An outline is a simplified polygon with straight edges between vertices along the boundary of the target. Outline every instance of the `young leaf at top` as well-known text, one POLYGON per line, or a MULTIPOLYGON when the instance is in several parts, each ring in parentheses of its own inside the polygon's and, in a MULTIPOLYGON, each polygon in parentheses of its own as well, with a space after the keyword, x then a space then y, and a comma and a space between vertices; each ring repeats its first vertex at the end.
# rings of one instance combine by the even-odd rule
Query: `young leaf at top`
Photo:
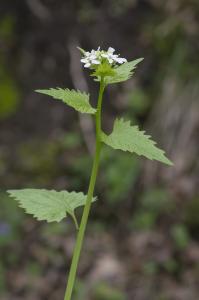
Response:
POLYGON ((84 92, 66 89, 58 88, 55 89, 51 88, 52 89, 42 90, 36 90, 36 92, 51 96, 55 99, 60 100, 61 100, 68 105, 72 107, 76 110, 82 113, 96 114, 96 110, 90 105, 89 100, 89 94, 87 94, 84 92))
MULTIPOLYGON (((75 221, 75 217, 74 210, 80 206, 84 206, 86 202, 87 196, 80 192, 74 192, 60 191, 40 189, 24 189, 20 190, 7 190, 11 197, 15 198, 18 202, 20 207, 24 208, 27 213, 32 215, 39 220, 46 220, 47 222, 60 221, 67 216, 67 212, 75 221)), ((92 201, 97 200, 94 197, 92 201)))
POLYGON ((122 82, 128 80, 132 76, 134 72, 133 72, 139 62, 140 63, 143 59, 144 58, 140 58, 129 62, 127 62, 116 68, 114 68, 115 73, 113 76, 109 76, 105 77, 105 82, 106 84, 110 84, 122 82))
POLYGON ((115 149, 119 149, 125 151, 134 152, 139 155, 143 155, 149 159, 159 161, 168 165, 173 165, 173 163, 165 156, 165 152, 155 146, 157 144, 152 140, 151 140, 149 135, 144 135, 145 132, 139 130, 138 126, 131 126, 130 122, 122 119, 116 119, 114 126, 113 131, 109 136, 102 132, 101 138, 104 143, 110 146, 115 149))

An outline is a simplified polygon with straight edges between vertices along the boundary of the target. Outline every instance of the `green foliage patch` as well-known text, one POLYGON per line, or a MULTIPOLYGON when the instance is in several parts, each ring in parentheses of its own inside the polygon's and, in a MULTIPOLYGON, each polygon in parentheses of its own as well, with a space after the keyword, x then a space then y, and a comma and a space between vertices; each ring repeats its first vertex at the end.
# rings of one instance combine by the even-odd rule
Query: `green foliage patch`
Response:
POLYGON ((106 84, 110 84, 119 83, 128 80, 134 74, 133 70, 134 71, 138 63, 140 63, 143 59, 144 58, 140 58, 129 62, 127 62, 120 66, 114 69, 114 73, 113 76, 108 76, 105 78, 105 82, 106 84))
POLYGON ((89 100, 89 94, 87 94, 84 92, 77 91, 73 90, 58 88, 55 89, 51 88, 52 89, 42 90, 36 90, 36 92, 43 94, 48 95, 54 98, 55 99, 63 101, 66 104, 70 106, 76 110, 77 111, 83 113, 94 114, 96 113, 96 109, 95 109, 90 105, 89 100))
POLYGON ((145 131, 140 131, 137 126, 131 126, 130 122, 122 119, 116 119, 114 124, 113 131, 109 136, 102 132, 102 141, 106 144, 110 146, 115 149, 126 151, 147 157, 149 159, 153 160, 157 160, 168 165, 173 165, 171 161, 168 159, 166 157, 163 150, 160 149, 155 146, 155 142, 151 140, 149 135, 144 135, 145 131))
MULTIPOLYGON (((20 190, 8 190, 9 195, 19 202, 19 206, 25 209, 27 213, 31 214, 39 220, 46 220, 47 222, 51 222, 55 221, 58 222, 67 216, 67 212, 75 220, 75 216, 74 211, 77 207, 84 206, 86 201, 86 196, 82 192, 76 193, 78 192, 57 191, 53 190, 37 189, 24 189, 20 190)), ((94 202, 97 198, 92 198, 94 202)))

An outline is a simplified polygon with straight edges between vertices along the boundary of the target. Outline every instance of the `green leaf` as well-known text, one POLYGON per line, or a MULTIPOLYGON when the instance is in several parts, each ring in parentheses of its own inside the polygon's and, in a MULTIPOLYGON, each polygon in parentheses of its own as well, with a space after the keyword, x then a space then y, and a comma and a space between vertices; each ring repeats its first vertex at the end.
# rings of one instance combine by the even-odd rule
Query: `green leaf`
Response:
POLYGON ((96 114, 96 110, 90 105, 89 100, 89 94, 87 94, 84 92, 66 89, 58 88, 55 89, 51 88, 52 89, 42 90, 36 90, 36 92, 51 96, 55 99, 60 100, 61 100, 68 105, 72 107, 76 110, 82 113, 96 114))
MULTIPOLYGON (((67 216, 67 212, 76 222, 74 211, 77 207, 84 206, 86 202, 87 196, 80 192, 74 192, 60 191, 40 189, 24 189, 20 190, 8 190, 9 195, 19 202, 19 206, 25 209, 26 213, 31 214, 39 220, 46 220, 47 222, 60 221, 67 216)), ((94 197, 92 201, 97 200, 94 197)))
POLYGON ((129 62, 127 62, 118 67, 114 69, 116 75, 110 76, 105 77, 105 82, 106 84, 110 84, 122 82, 128 80, 132 76, 134 72, 133 72, 139 62, 140 63, 143 59, 144 58, 140 58, 129 62))
POLYGON ((160 149, 155 146, 157 144, 152 140, 151 140, 149 135, 145 135, 143 131, 139 131, 138 126, 131 126, 130 122, 122 119, 116 119, 114 125, 113 132, 109 135, 102 133, 101 137, 103 142, 108 145, 115 149, 119 149, 125 151, 134 152, 139 155, 142 155, 152 160, 157 160, 168 165, 173 165, 173 163, 168 159, 166 157, 163 150, 160 149))

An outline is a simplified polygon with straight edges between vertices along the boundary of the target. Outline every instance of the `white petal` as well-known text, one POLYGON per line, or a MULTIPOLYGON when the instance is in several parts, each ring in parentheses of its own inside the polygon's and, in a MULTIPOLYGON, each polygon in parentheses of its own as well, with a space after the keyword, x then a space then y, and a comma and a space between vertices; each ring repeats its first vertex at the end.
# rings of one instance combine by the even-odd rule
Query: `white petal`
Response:
POLYGON ((122 64, 128 61, 124 58, 117 57, 119 58, 115 58, 115 61, 119 63, 120 64, 122 64))
POLYGON ((109 63, 112 64, 113 63, 113 59, 109 58, 108 59, 109 63))
POLYGON ((114 61, 117 57, 118 59, 118 55, 114 54, 109 54, 109 58, 113 59, 114 61))
POLYGON ((105 58, 109 57, 109 55, 105 53, 101 54, 101 56, 105 58))
POLYGON ((109 47, 108 50, 109 53, 111 53, 115 52, 115 49, 111 47, 109 47))
POLYGON ((100 61, 94 59, 93 61, 92 59, 92 64, 100 64, 100 61))
POLYGON ((80 60, 82 63, 87 63, 89 61, 88 58, 84 58, 80 60))
POLYGON ((88 68, 92 65, 90 63, 86 63, 84 66, 86 68, 88 68))
POLYGON ((93 55, 90 55, 89 59, 91 60, 96 59, 96 55, 92 54, 93 55))

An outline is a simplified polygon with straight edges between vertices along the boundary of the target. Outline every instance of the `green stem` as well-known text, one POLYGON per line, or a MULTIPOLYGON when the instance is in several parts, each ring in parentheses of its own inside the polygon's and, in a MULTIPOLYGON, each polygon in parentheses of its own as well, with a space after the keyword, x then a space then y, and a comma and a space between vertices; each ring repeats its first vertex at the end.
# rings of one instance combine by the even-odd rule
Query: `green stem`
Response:
POLYGON ((101 131, 101 111, 103 94, 105 86, 104 84, 104 80, 105 79, 101 78, 100 85, 99 96, 98 98, 97 111, 95 116, 96 120, 96 142, 95 153, 92 170, 90 180, 87 197, 87 200, 84 209, 78 233, 73 255, 72 262, 69 274, 67 286, 65 294, 64 300, 71 300, 71 298, 74 286, 77 270, 78 265, 83 242, 89 214, 91 206, 94 191, 99 163, 101 147, 101 141, 100 137, 101 131))

